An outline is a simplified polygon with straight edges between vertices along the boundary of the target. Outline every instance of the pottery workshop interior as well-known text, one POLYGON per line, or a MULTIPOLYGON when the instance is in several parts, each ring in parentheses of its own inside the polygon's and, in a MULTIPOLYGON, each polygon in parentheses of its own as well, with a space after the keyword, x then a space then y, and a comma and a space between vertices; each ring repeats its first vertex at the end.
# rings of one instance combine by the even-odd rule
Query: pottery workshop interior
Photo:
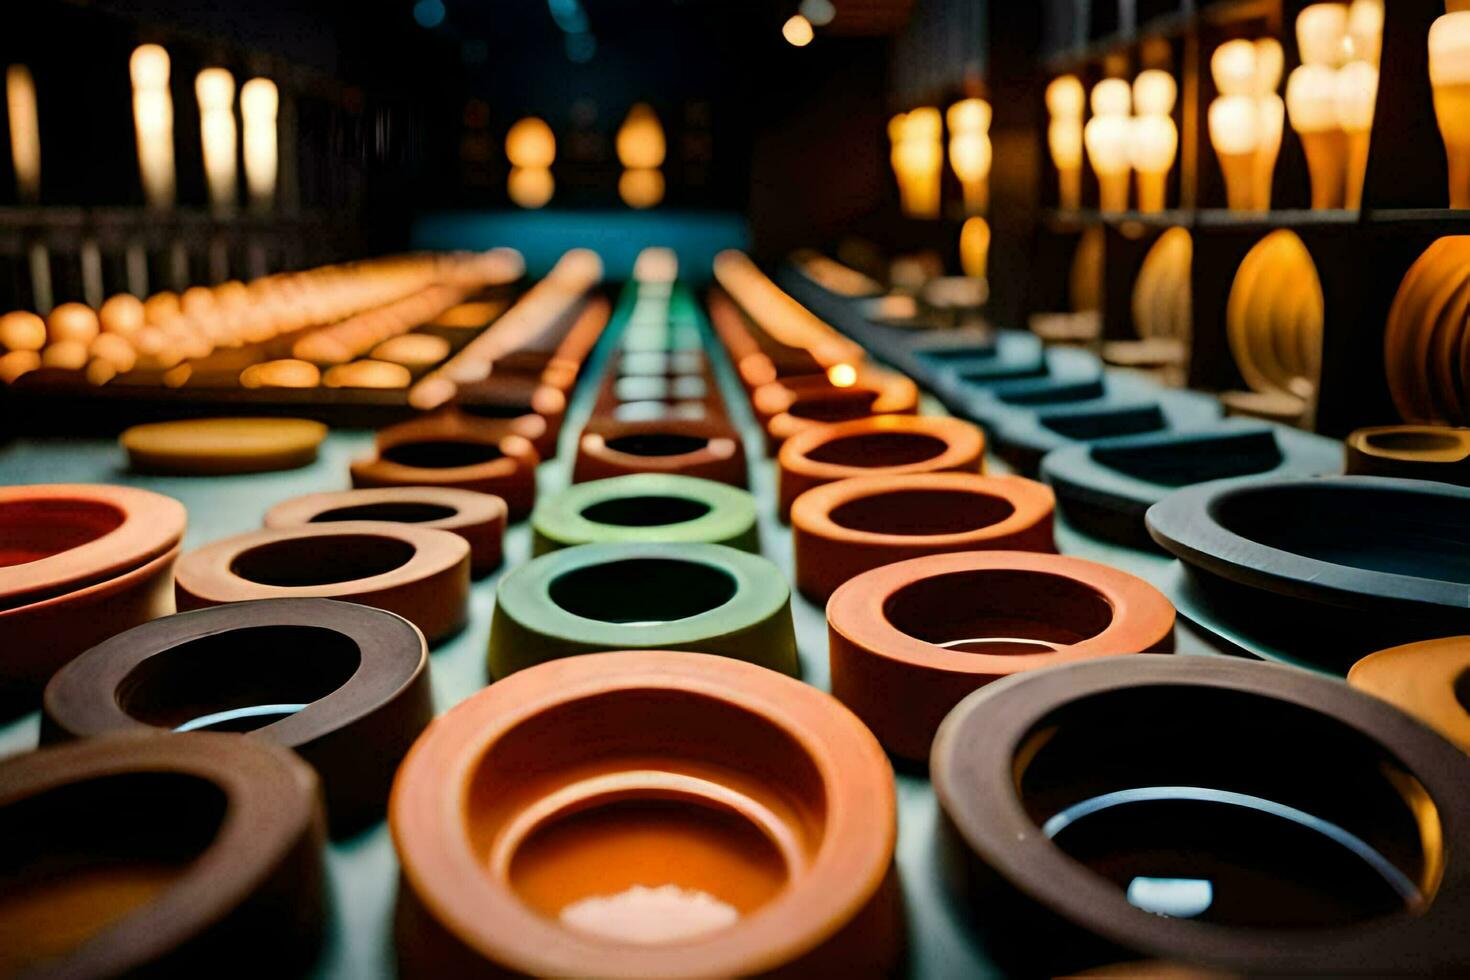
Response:
POLYGON ((1470 975, 1470 0, 7 0, 0 9, 0 979, 197 978, 970 978, 1470 975))

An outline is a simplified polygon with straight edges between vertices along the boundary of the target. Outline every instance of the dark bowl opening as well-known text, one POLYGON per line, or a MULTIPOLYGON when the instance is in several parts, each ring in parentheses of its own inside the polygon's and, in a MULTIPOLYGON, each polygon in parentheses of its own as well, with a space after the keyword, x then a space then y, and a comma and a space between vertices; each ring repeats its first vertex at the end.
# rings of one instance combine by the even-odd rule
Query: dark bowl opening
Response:
POLYGON ((1368 434, 1365 438, 1366 444, 1373 448, 1394 452, 1442 452, 1455 450, 1465 445, 1463 440, 1452 435, 1442 433, 1415 431, 1388 431, 1368 434))
POLYGON ((1103 438, 1159 431, 1167 427, 1167 422, 1160 408, 1156 404, 1131 408, 1122 408, 1086 413, 1059 413, 1041 416, 1040 421, 1043 426, 1065 437, 1080 441, 1091 441, 1103 438))
POLYGON ((341 535, 288 538, 250 548, 236 556, 230 567, 234 574, 249 581, 268 586, 291 587, 319 586, 368 578, 389 572, 406 564, 415 554, 415 547, 409 542, 388 536, 345 534, 341 535))
POLYGON ((1135 446, 1094 446, 1091 451, 1092 458, 1099 464, 1138 479, 1166 486, 1181 487, 1212 480, 1263 473, 1281 465, 1284 457, 1273 433, 1268 431, 1193 436, 1166 443, 1135 446))
POLYGON ((535 410, 530 404, 521 402, 482 402, 468 401, 466 402, 457 402, 455 407, 464 413, 473 417, 489 419, 513 419, 528 415, 535 414, 535 410))
POLYGON ((301 625, 263 625, 233 629, 192 639, 156 654, 136 666, 117 688, 118 705, 128 714, 146 724, 168 729, 245 732, 269 725, 336 691, 354 675, 361 661, 358 645, 347 635, 321 627, 301 625))
POLYGON ((606 525, 633 527, 654 527, 684 523, 696 520, 711 512, 710 506, 702 501, 685 497, 651 495, 615 498, 594 503, 582 509, 581 516, 587 520, 606 525))
POLYGON ((1437 813, 1421 785, 1378 745, 1340 721, 1297 705, 1238 692, 1190 687, 1149 686, 1108 692, 1065 706, 1037 725, 1018 753, 1020 799, 1032 819, 1066 854, 1116 884, 1131 904, 1152 913, 1242 928, 1306 928, 1338 926, 1424 907, 1437 863, 1437 813))
POLYGON ((453 508, 433 503, 410 501, 384 501, 342 507, 324 511, 311 517, 310 523, 325 523, 345 521, 382 521, 398 523, 423 523, 453 518, 458 512, 453 508))
POLYGON ((82 499, 32 499, 0 503, 0 567, 19 565, 46 558, 92 542, 120 527, 126 519, 123 512, 112 504, 82 499))
POLYGON ((927 359, 941 362, 955 360, 980 358, 996 356, 996 348, 992 345, 972 345, 964 346, 921 348, 915 351, 918 356, 927 359))
POLYGON ((683 455, 704 449, 708 444, 708 439, 703 437, 667 432, 652 432, 619 436, 606 440, 606 446, 613 451, 635 456, 656 457, 683 455))
POLYGON ((1016 392, 998 395, 1001 401, 1009 404, 1024 405, 1062 404, 1100 398, 1105 396, 1105 388, 1101 380, 1045 387, 1035 390, 1016 392))
POLYGON ((979 371, 972 373, 960 373, 959 378, 963 383, 973 386, 984 386, 988 384, 1045 377, 1051 372, 1044 360, 1036 363, 1010 366, 993 370, 979 371))
POLYGON ((1010 517, 1016 508, 1004 498, 983 493, 958 490, 916 489, 880 493, 851 500, 834 507, 827 516, 840 527, 867 533, 923 536, 967 533, 991 526, 1010 517))
POLYGON ((1059 575, 1022 570, 984 569, 932 576, 912 583, 892 593, 884 604, 884 615, 891 625, 916 639, 955 650, 989 654, 1029 654, 1078 643, 1104 632, 1113 620, 1113 609, 1105 597, 1087 584, 1059 575))
POLYGON ((820 444, 805 455, 813 462, 845 466, 874 468, 906 466, 924 462, 942 455, 949 446, 945 441, 937 437, 921 433, 888 432, 846 436, 820 444))
POLYGON ((723 606, 736 596, 737 584, 729 574, 720 568, 699 562, 660 558, 638 558, 621 560, 574 569, 559 576, 550 584, 549 595, 553 602, 568 612, 583 618, 621 624, 670 622, 702 614, 723 606))
POLYGON ((847 388, 833 388, 829 391, 824 391, 820 394, 803 394, 786 409, 788 415, 806 420, 822 422, 838 422, 864 418, 872 414, 872 406, 879 394, 871 389, 847 388))
POLYGON ((1270 486, 1236 492, 1220 497, 1211 510, 1219 525, 1258 544, 1333 564, 1470 585, 1470 512, 1462 498, 1407 492, 1381 487, 1356 487, 1324 483, 1270 486))
POLYGON ((473 466, 491 462, 504 457, 500 449, 494 442, 477 442, 450 440, 433 440, 402 443, 382 449, 379 454, 382 459, 401 465, 417 468, 441 469, 473 466))

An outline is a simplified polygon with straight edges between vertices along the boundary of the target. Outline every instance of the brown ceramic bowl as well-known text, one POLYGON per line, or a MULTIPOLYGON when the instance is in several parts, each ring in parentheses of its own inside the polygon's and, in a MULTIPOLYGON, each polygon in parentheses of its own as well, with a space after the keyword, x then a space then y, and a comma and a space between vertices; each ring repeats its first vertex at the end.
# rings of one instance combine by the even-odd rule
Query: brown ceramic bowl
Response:
POLYGON ((804 976, 883 975, 895 967, 902 945, 902 909, 893 868, 896 805, 891 771, 875 739, 829 695, 775 672, 722 657, 679 652, 641 651, 594 654, 538 665, 496 683, 438 719, 411 750, 394 785, 389 818, 403 873, 397 929, 400 970, 404 977, 536 975, 656 978, 765 975, 804 976))
POLYGON ((489 423, 479 427, 492 432, 505 431, 522 435, 531 440, 538 455, 543 459, 554 457, 567 406, 566 394, 558 387, 544 383, 533 377, 501 376, 493 374, 483 382, 459 385, 450 412, 456 411, 472 422, 489 423))
POLYGON ((1458 636, 1417 642, 1375 652, 1354 664, 1347 676, 1348 683, 1396 706, 1435 730, 1466 752, 1470 752, 1470 637, 1458 636))
POLYGON ((182 549, 178 546, 127 572, 68 593, 53 596, 29 604, 0 609, 0 634, 6 642, 0 669, 0 715, 35 708, 34 700, 54 672, 77 655, 111 636, 174 611, 173 571, 182 549))
POLYGON ((289 598, 333 598, 389 610, 415 624, 432 643, 460 629, 466 621, 470 571, 469 545, 460 537, 447 531, 379 521, 348 521, 334 523, 255 531, 214 542, 185 555, 176 568, 175 594, 180 611, 254 599, 289 598))
POLYGON ((779 451, 779 514, 787 520, 795 497, 816 486, 863 475, 895 475, 946 471, 981 472, 986 441, 980 428, 959 419, 941 416, 882 415, 805 429, 786 440, 779 451))
POLYGON ((110 638, 60 669, 45 689, 41 723, 42 744, 127 731, 165 730, 245 733, 293 749, 315 767, 322 780, 333 834, 352 833, 381 818, 397 765, 433 715, 427 646, 421 632, 399 616, 366 606, 324 599, 275 599, 228 604, 166 617, 110 638))
POLYGON ((129 487, 85 484, 46 484, 0 488, 0 610, 11 609, 84 588, 134 570, 175 548, 182 538, 188 516, 182 504, 168 496, 129 487))
POLYGON ((1166 597, 1145 581, 1098 563, 1068 556, 1000 551, 927 556, 876 568, 850 580, 833 594, 827 608, 833 693, 858 714, 890 752, 905 759, 924 760, 940 723, 951 708, 972 691, 1004 676, 1074 661, 1114 655, 1172 650, 1175 610, 1166 597))
POLYGON ((644 421, 593 420, 584 431, 579 441, 572 479, 576 483, 638 473, 665 473, 704 478, 742 488, 748 485, 744 446, 737 432, 726 422, 714 420, 673 419, 656 419, 644 421))
POLYGON ((764 425, 768 452, 774 454, 785 440, 798 432, 817 426, 883 414, 915 414, 918 404, 918 389, 910 379, 892 372, 866 368, 858 372, 856 382, 848 386, 838 386, 830 383, 825 375, 778 381, 757 389, 752 395, 752 406, 764 425))
POLYGON ((1398 425, 1357 429, 1346 440, 1346 472, 1350 475, 1365 475, 1432 480, 1464 486, 1470 485, 1470 429, 1425 425, 1398 425))
POLYGON ((390 427, 378 433, 375 457, 351 463, 353 487, 428 486, 451 487, 498 495, 506 502, 510 521, 520 520, 529 513, 535 502, 537 465, 541 462, 530 441, 520 435, 494 433, 456 415, 435 415, 390 427))
POLYGON ((452 532, 463 538, 470 546, 472 573, 477 576, 489 573, 502 564, 503 538, 507 520, 507 507, 502 499, 494 495, 447 487, 387 487, 304 495, 279 503, 265 515, 263 526, 274 529, 314 524, 364 520, 403 523, 452 532))
POLYGON ((264 742, 211 733, 136 733, 103 737, 19 755, 0 762, 0 879, 6 882, 0 908, 0 974, 80 980, 123 976, 288 975, 309 968, 322 937, 325 918, 322 815, 317 775, 290 751, 264 742))
POLYGON ((823 485, 803 493, 793 504, 791 515, 796 586, 813 601, 824 602, 840 584, 869 569, 925 555, 976 550, 1055 551, 1052 533, 1055 501, 1052 490, 1043 484, 1017 476, 985 476, 963 473, 929 473, 894 476, 862 476, 823 485))

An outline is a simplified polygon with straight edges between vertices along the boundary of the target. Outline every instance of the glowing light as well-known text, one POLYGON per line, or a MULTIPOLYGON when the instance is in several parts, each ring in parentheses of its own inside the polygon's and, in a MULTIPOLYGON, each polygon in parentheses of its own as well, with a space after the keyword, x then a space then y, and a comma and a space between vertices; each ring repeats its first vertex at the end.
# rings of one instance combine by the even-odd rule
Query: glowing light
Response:
POLYGON ((1211 58, 1211 72, 1217 89, 1222 96, 1251 95, 1256 85, 1256 47, 1248 40, 1237 39, 1225 43, 1216 48, 1211 58))
POLYGON ((829 367, 826 373, 829 382, 835 387, 844 388, 850 387, 857 383, 858 373, 853 364, 845 363, 838 363, 829 367))
POLYGON ((664 132, 655 111, 645 103, 637 103, 629 111, 616 135, 616 152, 622 167, 630 169, 649 169, 661 167, 666 157, 666 145, 664 132))
POLYGON ((236 161, 237 143, 234 112, 235 81, 230 72, 223 68, 206 68, 197 75, 195 82, 196 97, 200 106, 201 134, 206 180, 211 202, 216 208, 227 209, 234 206, 237 192, 237 176, 236 161))
POLYGON ((526 117, 516 122, 507 133, 505 145, 506 157, 514 168, 549 168, 555 160, 556 148, 555 137, 549 125, 542 119, 535 117, 526 117))
POLYGON ((1150 69, 1142 72, 1134 79, 1132 94, 1134 110, 1138 115, 1167 115, 1172 112, 1177 96, 1177 84, 1168 72, 1156 69, 1150 69))
POLYGON ((431 29, 438 26, 444 22, 447 12, 442 0, 417 0, 412 9, 414 19, 422 28, 431 29))
POLYGON ((630 208, 643 209, 651 208, 661 203, 665 192, 664 178, 659 170, 650 168, 627 169, 620 175, 618 187, 620 197, 630 208))
POLYGON ((940 189, 944 156, 940 139, 942 120, 938 108, 922 107, 897 116, 890 122, 891 162, 899 186, 902 211, 911 217, 938 218, 940 210, 940 189))
POLYGON ((1336 67, 1344 61, 1348 53, 1348 6, 1344 3, 1317 3, 1304 8, 1297 17, 1296 28, 1299 52, 1303 65, 1336 67))
POLYGON ((33 203, 39 199, 41 161, 36 91, 30 71, 23 65, 10 65, 6 73, 6 91, 12 160, 19 198, 24 202, 33 203))
POLYGON ((1291 125, 1300 138, 1307 161, 1311 185, 1312 208, 1317 209, 1343 208, 1345 200, 1346 168, 1346 141, 1338 120, 1336 104, 1336 70, 1321 64, 1304 64, 1292 72, 1287 82, 1285 103, 1291 125))
POLYGON ((1165 205, 1167 175, 1174 162, 1178 144, 1177 128, 1170 117, 1163 115, 1136 116, 1131 123, 1129 152, 1131 164, 1138 174, 1138 209, 1143 212, 1162 211, 1165 205))
POLYGON ((1209 133, 1225 179, 1229 207, 1233 210, 1251 210, 1254 204, 1253 185, 1255 154, 1259 141, 1255 103, 1251 96, 1237 95, 1216 99, 1210 106, 1208 116, 1209 133))
POLYGON ((1429 70, 1437 119, 1446 150, 1449 174, 1449 198, 1451 208, 1470 208, 1470 8, 1443 15, 1432 24, 1428 37, 1429 70))
POLYGON ((987 277, 988 256, 991 240, 991 228, 984 218, 976 216, 967 219, 961 229, 959 245, 959 251, 961 267, 965 275, 977 279, 982 279, 987 277))
POLYGON ((240 104, 244 133, 244 165, 247 188, 253 203, 261 209, 268 209, 274 205, 278 172, 278 145, 277 120, 279 105, 279 95, 275 82, 258 76, 246 82, 240 90, 240 104))
POLYGON ((1065 75, 1053 80, 1046 89, 1045 99, 1051 118, 1048 129, 1048 146, 1059 177, 1059 203, 1063 209, 1075 209, 1081 207, 1081 168, 1084 145, 1084 131, 1082 117, 1086 102, 1086 94, 1081 83, 1075 76, 1065 75))
POLYGON ((1081 119, 1085 108, 1086 96, 1082 83, 1074 75, 1064 75, 1053 80, 1046 89, 1045 100, 1050 115, 1054 118, 1081 119))
POLYGON ((799 8, 799 13, 803 16, 813 25, 819 27, 828 25, 835 19, 836 9, 831 0, 803 0, 799 8))
POLYGON ((782 26, 782 34, 786 41, 796 47, 803 47, 811 43, 814 37, 814 32, 812 24, 806 17, 800 14, 796 14, 789 18, 782 26))
POLYGON ((512 168, 507 184, 507 192, 513 203, 522 208, 537 209, 547 205, 553 196, 555 188, 555 182, 550 170, 543 167, 512 168))
POLYGON ((130 73, 133 84, 134 115, 141 181, 145 198, 150 206, 158 208, 172 208, 176 191, 173 138, 173 106, 168 86, 170 63, 168 53, 159 45, 147 44, 135 49, 130 59, 130 73))
POLYGON ((1131 110, 1132 93, 1131 86, 1124 79, 1110 78, 1096 83, 1091 94, 1091 105, 1094 116, 1127 116, 1131 110))
POLYGON ((1115 212, 1127 210, 1129 194, 1129 150, 1131 127, 1129 117, 1122 115, 1095 115, 1085 126, 1084 137, 1088 158, 1098 179, 1100 188, 1100 208, 1105 211, 1115 212))

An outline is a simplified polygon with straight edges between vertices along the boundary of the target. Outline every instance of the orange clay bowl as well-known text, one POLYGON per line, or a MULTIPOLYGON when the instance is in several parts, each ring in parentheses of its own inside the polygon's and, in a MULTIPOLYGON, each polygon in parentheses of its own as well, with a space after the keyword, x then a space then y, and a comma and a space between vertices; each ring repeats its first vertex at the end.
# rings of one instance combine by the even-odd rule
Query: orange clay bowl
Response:
POLYGON ((176 569, 175 592, 179 611, 247 600, 277 598, 332 598, 376 607, 398 614, 418 627, 431 643, 458 630, 465 623, 470 574, 469 544, 451 532, 381 521, 346 521, 245 533, 210 544, 184 555, 176 569))
POLYGON ((828 694, 770 670, 718 656, 664 651, 596 653, 537 665, 495 683, 436 720, 413 747, 398 773, 390 802, 390 826, 403 873, 396 929, 400 972, 405 978, 521 975, 644 978, 885 975, 895 967, 902 943, 902 908, 893 867, 897 812, 892 772, 873 736, 828 694))
POLYGON ((264 526, 273 529, 348 521, 385 521, 454 532, 470 545, 472 575, 485 575, 502 564, 503 538, 507 520, 507 507, 502 499, 494 495, 447 487, 388 487, 312 494, 289 499, 275 506, 265 515, 264 526))
POLYGON ((566 394, 559 388, 533 378, 491 375, 486 381, 460 385, 449 412, 457 411, 470 419, 489 424, 490 429, 499 424, 531 440, 539 456, 544 459, 555 455, 557 440, 564 420, 567 403, 566 394))
POLYGON ((187 519, 185 507, 173 498, 130 487, 84 484, 52 484, 0 488, 0 610, 7 610, 80 589, 134 570, 175 548, 183 536, 187 519))
POLYGON ((1346 676, 1349 684, 1392 704, 1441 734, 1444 738, 1470 754, 1470 637, 1457 636, 1412 643, 1372 653, 1355 664, 1346 676))
POLYGON ((578 483, 638 473, 662 473, 704 478, 742 488, 748 485, 746 459, 743 444, 737 432, 724 420, 667 418, 635 421, 592 420, 580 436, 571 482, 578 483))
POLYGON ((1175 610, 1167 598, 1147 582, 1107 566, 1075 557, 1007 551, 989 551, 927 556, 880 567, 853 578, 835 592, 827 606, 832 692, 859 716, 893 755, 912 760, 926 759, 938 725, 954 705, 981 686, 1013 674, 1091 658, 1172 649, 1175 610))
POLYGON ((881 415, 806 429, 787 439, 779 451, 779 512, 783 520, 789 519, 791 506, 798 495, 816 486, 862 475, 894 475, 948 471, 981 472, 985 443, 981 429, 958 418, 939 416, 881 415))
POLYGON ((757 389, 752 396, 752 406, 765 429, 768 452, 774 454, 784 441, 799 431, 816 426, 882 414, 915 414, 918 406, 918 389, 910 379, 892 372, 864 369, 853 386, 841 387, 833 385, 823 375, 779 381, 757 389))
POLYGON ((451 487, 498 495, 506 502, 510 521, 524 518, 535 504, 536 468, 541 460, 529 440, 520 435, 491 431, 457 415, 436 415, 401 423, 378 432, 375 457, 351 463, 351 475, 353 487, 426 486, 451 487))
POLYGON ((1017 476, 985 476, 961 473, 930 473, 909 475, 856 477, 816 487, 797 497, 791 511, 796 586, 814 602, 825 602, 835 589, 850 578, 878 566, 936 553, 987 550, 1052 552, 1055 497, 1045 484, 1017 476))
POLYGON ((0 716, 35 708, 42 688, 54 672, 85 651, 112 636, 175 611, 173 586, 175 564, 182 550, 176 543, 170 550, 125 573, 67 593, 0 610, 0 649, 0 716))

